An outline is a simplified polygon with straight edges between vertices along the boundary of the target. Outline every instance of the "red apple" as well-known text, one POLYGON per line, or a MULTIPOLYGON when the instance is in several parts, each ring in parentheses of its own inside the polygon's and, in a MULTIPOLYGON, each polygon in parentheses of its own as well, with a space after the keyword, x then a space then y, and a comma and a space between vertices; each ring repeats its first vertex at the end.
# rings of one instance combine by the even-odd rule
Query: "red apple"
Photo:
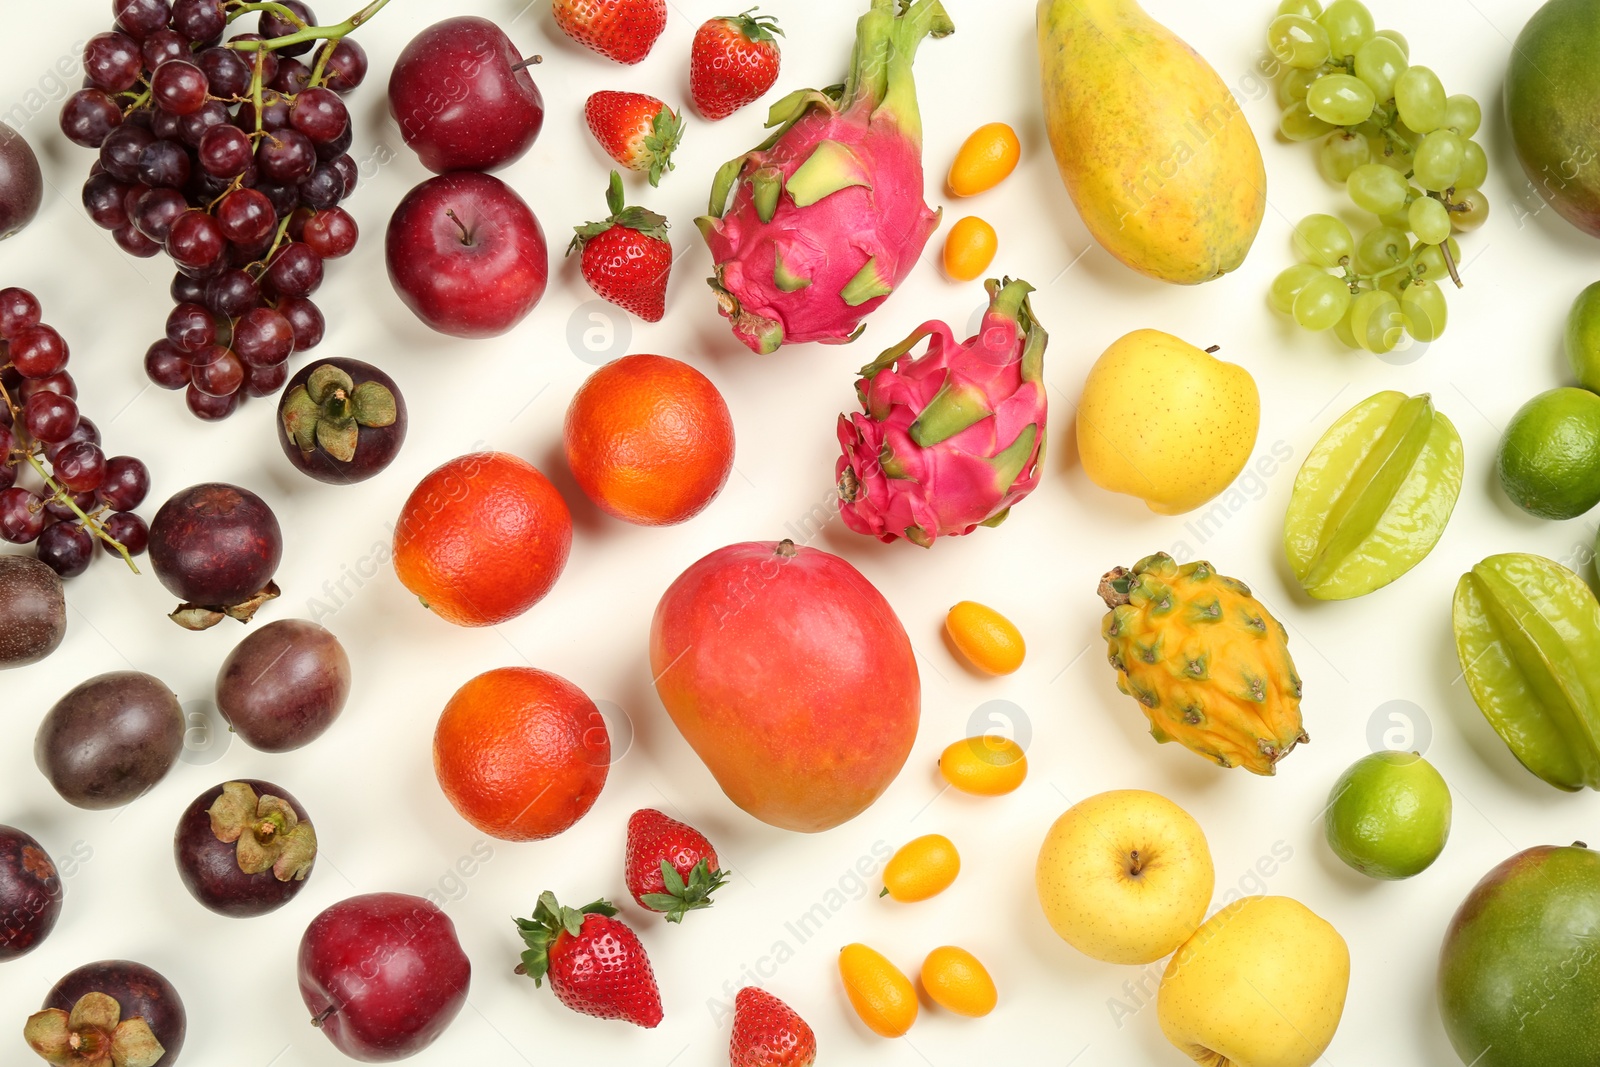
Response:
POLYGON ((463 171, 432 178, 412 190, 398 206, 387 231, 386 254, 390 280, 406 305, 433 329, 468 339, 500 335, 514 327, 536 306, 544 294, 548 277, 548 249, 540 224, 525 202, 503 182, 489 175, 463 171))
POLYGON ((316 1024, 341 1053, 364 1062, 388 1062, 411 1056, 432 1044, 457 1016, 466 1000, 470 981, 470 963, 459 944, 452 921, 429 900, 405 894, 377 893, 349 898, 324 910, 307 928, 300 945, 298 966, 301 995, 316 1024))
POLYGON ((506 34, 490 20, 472 15, 449 18, 422 31, 405 47, 395 65, 388 87, 389 109, 406 143, 416 151, 425 167, 439 174, 455 170, 493 170, 522 157, 537 139, 544 120, 544 101, 522 58, 506 34))
POLYGON ((737 544, 711 554, 689 568, 665 593, 655 613, 650 638, 651 664, 657 690, 671 718, 732 801, 764 822, 795 831, 818 832, 850 820, 873 803, 896 777, 911 750, 919 722, 920 682, 910 642, 894 611, 868 580, 840 557, 787 542, 737 544))

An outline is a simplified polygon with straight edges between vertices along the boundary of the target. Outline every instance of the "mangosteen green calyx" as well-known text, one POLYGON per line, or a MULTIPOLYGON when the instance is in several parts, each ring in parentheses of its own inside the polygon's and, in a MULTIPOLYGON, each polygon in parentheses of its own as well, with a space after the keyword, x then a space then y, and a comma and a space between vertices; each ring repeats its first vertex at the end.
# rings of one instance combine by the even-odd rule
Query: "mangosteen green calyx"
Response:
POLYGON ((325 364, 312 371, 306 383, 290 392, 282 409, 282 417, 289 436, 307 458, 319 448, 337 460, 347 463, 354 459, 361 428, 383 428, 394 424, 397 418, 397 401, 392 391, 377 381, 368 381, 356 385, 350 375, 336 365, 325 364))
POLYGON ((270 870, 279 881, 303 880, 313 864, 317 850, 317 839, 310 822, 299 819, 292 805, 285 799, 270 795, 260 795, 247 783, 234 781, 224 784, 222 793, 208 810, 213 834, 223 843, 236 843, 239 868, 246 874, 255 874, 270 870))
POLYGON ((105 993, 89 992, 76 1001, 70 1013, 55 1007, 29 1016, 24 1029, 25 1042, 52 1067, 154 1067, 166 1053, 144 1018, 122 1019, 120 1002, 105 993))

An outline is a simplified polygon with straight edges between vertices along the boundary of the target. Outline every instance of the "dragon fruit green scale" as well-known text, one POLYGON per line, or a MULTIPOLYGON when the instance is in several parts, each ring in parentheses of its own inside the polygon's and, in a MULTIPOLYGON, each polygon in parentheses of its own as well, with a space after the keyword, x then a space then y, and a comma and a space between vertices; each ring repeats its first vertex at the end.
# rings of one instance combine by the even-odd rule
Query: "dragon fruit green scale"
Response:
POLYGON ((925 203, 921 121, 911 69, 922 39, 949 35, 955 28, 939 0, 872 0, 871 10, 859 20, 852 70, 846 85, 793 93, 773 106, 767 125, 778 129, 762 146, 722 167, 713 185, 709 215, 696 220, 716 262, 711 286, 737 337, 758 353, 771 353, 784 344, 811 342, 842 344, 859 337, 864 321, 909 275, 942 217, 925 203))
POLYGON ((981 525, 997 526, 1040 482, 1048 404, 1041 374, 1048 334, 1035 321, 1028 297, 1033 290, 1025 281, 986 282, 992 300, 978 335, 961 345, 943 322, 929 322, 863 369, 856 390, 864 412, 839 419, 838 436, 844 452, 835 469, 843 516, 850 528, 889 543, 901 537, 927 548, 939 536, 968 534, 981 525), (923 339, 930 339, 926 354, 912 359, 907 356, 923 339))

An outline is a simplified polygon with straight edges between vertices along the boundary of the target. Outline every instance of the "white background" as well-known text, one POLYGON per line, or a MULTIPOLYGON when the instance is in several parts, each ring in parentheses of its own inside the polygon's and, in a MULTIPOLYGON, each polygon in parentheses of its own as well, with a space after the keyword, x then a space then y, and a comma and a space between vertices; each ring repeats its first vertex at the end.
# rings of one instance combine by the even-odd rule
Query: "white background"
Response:
MULTIPOLYGON (((75 79, 79 43, 110 23, 103 0, 74 0, 12 12, 0 48, 0 107, 38 149, 51 188, 38 221, 0 248, 0 283, 30 287, 71 344, 85 412, 101 424, 110 450, 145 456, 157 478, 145 515, 195 481, 230 480, 263 494, 284 522, 283 596, 260 620, 312 615, 319 598, 355 664, 356 692, 341 721, 316 745, 291 755, 194 751, 151 793, 121 812, 82 812, 61 802, 32 764, 32 736, 45 709, 71 686, 99 672, 136 667, 160 677, 186 701, 208 698, 218 664, 247 631, 230 622, 197 636, 166 621, 173 597, 106 558, 70 585, 69 639, 50 661, 6 675, 0 702, 0 820, 32 831, 60 861, 79 850, 59 927, 34 954, 0 968, 0 1045, 5 1063, 24 1061, 19 1028, 58 976, 89 960, 128 956, 157 967, 181 989, 191 1019, 184 1064, 293 1067, 347 1062, 306 1023, 293 972, 298 936, 318 910, 355 893, 390 890, 441 895, 475 967, 469 1008, 417 1065, 496 1063, 717 1064, 729 1029, 715 1008, 754 972, 815 1026, 824 1063, 1179 1064, 1149 1010, 1112 1010, 1140 971, 1091 962, 1054 937, 1035 903, 1032 866, 1045 829, 1071 803, 1107 788, 1144 787, 1171 795, 1205 826, 1217 865, 1217 888, 1294 895, 1340 928, 1354 954, 1349 1002, 1327 1064, 1454 1062, 1434 1008, 1435 955, 1452 910, 1483 872, 1522 847, 1594 837, 1594 797, 1559 794, 1524 772, 1480 717, 1458 676, 1448 612, 1456 576, 1490 552, 1530 550, 1589 569, 1592 522, 1540 523, 1512 510, 1494 482, 1498 431, 1527 397, 1567 381, 1559 343, 1567 305, 1595 276, 1595 245, 1536 202, 1511 157, 1499 100, 1509 46, 1535 1, 1380 2, 1377 19, 1410 37, 1414 59, 1485 103, 1491 222, 1463 242, 1467 293, 1452 297, 1450 331, 1416 360, 1396 366, 1297 331, 1264 303, 1268 281, 1289 262, 1289 222, 1344 200, 1315 173, 1311 148, 1275 140, 1276 104, 1253 70, 1273 5, 1148 4, 1207 57, 1240 96, 1266 154, 1271 205, 1252 257, 1236 275, 1190 290, 1143 280, 1091 244, 1058 180, 1041 124, 1031 2, 946 0, 959 33, 926 46, 918 64, 932 202, 989 219, 1002 237, 996 269, 1034 282, 1036 311, 1056 339, 1047 357, 1052 445, 1046 481, 1003 528, 923 549, 864 540, 834 521, 813 544, 845 555, 888 595, 917 647, 924 686, 923 727, 907 768, 875 808, 838 830, 809 838, 766 827, 732 807, 669 723, 650 686, 645 637, 656 598, 686 565, 727 542, 779 539, 829 495, 836 415, 853 405, 853 371, 927 318, 948 318, 963 336, 984 296, 977 285, 951 286, 935 269, 942 236, 853 348, 800 347, 757 358, 732 341, 703 283, 710 263, 694 229, 714 167, 758 142, 765 103, 714 126, 693 117, 674 172, 658 192, 630 179, 630 195, 671 215, 679 257, 665 323, 637 323, 615 351, 670 353, 703 369, 728 396, 739 435, 737 473, 709 511, 680 529, 640 530, 604 518, 576 492, 559 456, 560 421, 571 392, 608 354, 583 348, 591 295, 561 252, 574 225, 600 214, 608 164, 583 128, 581 101, 594 89, 635 88, 684 102, 692 30, 730 3, 675 0, 667 32, 643 65, 620 68, 565 41, 541 0, 396 1, 360 34, 374 61, 369 83, 353 98, 364 183, 350 204, 365 238, 316 296, 330 320, 321 351, 376 362, 397 378, 411 406, 410 441, 391 470, 359 488, 329 488, 298 475, 277 450, 270 403, 257 401, 220 427, 191 420, 179 396, 146 386, 139 359, 168 313, 166 260, 132 261, 84 217, 77 193, 93 157, 58 134, 56 62, 75 79), (424 173, 386 117, 383 88, 398 48, 447 8, 495 17, 528 52, 540 52, 548 123, 532 153, 503 173, 540 215, 556 253, 550 294, 522 327, 494 342, 460 342, 433 335, 406 312, 385 281, 381 235, 393 205, 424 173), (1104 662, 1095 584, 1103 571, 1153 551, 1187 549, 1248 582, 1290 628, 1312 744, 1293 753, 1273 780, 1220 771, 1174 745, 1158 749, 1104 662), (1089 366, 1110 341, 1141 326, 1165 329, 1250 368, 1264 394, 1259 454, 1293 453, 1268 476, 1247 482, 1208 538, 1088 483, 1071 448, 1073 405, 1089 366), (1464 437, 1469 472, 1454 519, 1433 555, 1396 585, 1352 604, 1313 604, 1295 592, 1280 550, 1282 518, 1297 466, 1334 417, 1379 389, 1430 392, 1464 437), (430 734, 449 694, 479 671, 522 663, 553 670, 617 708, 611 780, 591 813, 565 836, 539 844, 498 843, 469 879, 452 872, 483 840, 444 800, 431 774, 430 734), (524 455, 555 479, 573 507, 577 535, 568 572, 543 604, 498 630, 457 630, 421 610, 385 565, 388 527, 412 486, 437 463, 484 445, 524 455), (627 905, 661 979, 667 1020, 653 1032, 576 1016, 512 971, 520 948, 510 921, 548 887, 570 904, 620 896, 624 823, 649 804, 707 831, 735 875, 714 909, 673 929, 627 905), (180 888, 169 845, 178 814, 202 789, 244 776, 288 787, 313 814, 323 846, 315 876, 294 903, 265 919, 234 921, 205 912, 180 888), (1327 852, 1318 817, 1333 779, 1386 729, 1396 700, 1455 793, 1454 836, 1434 868, 1400 885, 1364 881, 1327 852), (836 949, 859 939, 913 973, 932 946, 959 943, 988 963, 1000 987, 1000 1009, 978 1022, 928 1009, 905 1041, 875 1039, 850 1013, 834 970, 836 949), (1017 794, 987 801, 941 791, 934 760, 948 742, 988 725, 987 701, 1010 701, 1010 726, 1027 741, 1032 775, 1017 794), (896 906, 852 874, 911 836, 948 833, 965 857, 956 886, 930 903, 896 906), (1028 635, 1029 661, 1011 679, 983 680, 956 661, 940 636, 944 610, 968 597, 1003 609, 1028 635), (1008 184, 974 202, 945 202, 941 178, 967 132, 996 119, 1019 129, 1026 160, 1008 184), (803 944, 784 925, 821 902, 831 918, 803 944), (376 575, 331 599, 326 585, 352 572, 376 575)), ((861 1, 768 0, 789 31, 778 93, 841 79, 861 1)), ((325 22, 345 16, 345 3, 317 5, 325 22)))

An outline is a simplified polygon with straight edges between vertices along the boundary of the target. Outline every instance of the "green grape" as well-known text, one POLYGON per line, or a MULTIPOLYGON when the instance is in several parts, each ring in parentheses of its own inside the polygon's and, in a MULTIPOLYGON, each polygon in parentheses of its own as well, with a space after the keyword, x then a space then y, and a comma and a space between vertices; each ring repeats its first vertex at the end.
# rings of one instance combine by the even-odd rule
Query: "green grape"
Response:
POLYGON ((1395 84, 1395 100, 1401 120, 1412 130, 1419 133, 1429 133, 1443 124, 1446 108, 1446 96, 1441 82, 1432 70, 1424 66, 1411 66, 1398 77, 1395 84))
POLYGON ((1489 214, 1489 202, 1480 189, 1466 187, 1458 187, 1452 197, 1453 204, 1466 208, 1466 210, 1450 210, 1450 217, 1455 231, 1463 233, 1471 232, 1481 227, 1486 221, 1489 214))
POLYGON ((1297 103, 1303 103, 1309 86, 1318 75, 1315 71, 1290 68, 1286 68, 1286 73, 1279 81, 1277 89, 1277 99, 1280 107, 1287 108, 1297 103))
POLYGON ((1390 138, 1379 135, 1371 139, 1372 157, 1373 161, 1395 170, 1402 175, 1410 175, 1413 163, 1413 153, 1405 145, 1390 138))
POLYGON ((1319 15, 1317 20, 1327 32, 1331 43, 1333 56, 1339 59, 1354 55, 1361 45, 1373 35, 1375 26, 1371 12, 1358 0, 1335 0, 1319 15))
POLYGON ((1327 269, 1339 267, 1342 262, 1354 254, 1354 240, 1347 226, 1337 218, 1326 214, 1313 214, 1301 220, 1294 229, 1293 244, 1296 252, 1302 261, 1327 269))
POLYGON ((1309 86, 1306 103, 1309 109, 1315 116, 1335 126, 1353 126, 1370 118, 1377 101, 1371 88, 1358 78, 1345 74, 1330 74, 1317 79, 1309 86))
MULTIPOLYGON (((1347 310, 1345 315, 1341 319, 1333 328, 1334 335, 1347 347, 1353 350, 1360 350, 1360 345, 1356 340, 1352 331, 1350 310, 1347 310)), ((1354 306, 1354 298, 1351 299, 1351 310, 1354 306)))
POLYGON ((1452 230, 1450 215, 1443 203, 1431 197, 1422 197, 1412 202, 1409 212, 1409 221, 1411 230, 1422 244, 1437 245, 1448 239, 1452 230))
POLYGON ((1331 328, 1344 318, 1352 299, 1349 287, 1339 279, 1331 275, 1325 274, 1313 280, 1297 295, 1291 311, 1296 322, 1305 329, 1319 331, 1331 328))
POLYGON ((1354 170, 1368 163, 1370 159, 1370 145, 1366 138, 1340 130, 1335 132, 1323 143, 1318 155, 1318 165, 1323 175, 1332 183, 1344 184, 1354 170))
POLYGON ((1375 36, 1364 43, 1355 54, 1354 73, 1371 88, 1377 101, 1383 102, 1393 98, 1396 78, 1409 66, 1406 57, 1399 45, 1387 37, 1375 36))
POLYGON ((1397 213, 1379 216, 1379 221, 1382 226, 1400 231, 1409 235, 1410 231, 1409 211, 1404 207, 1397 213))
POLYGON ((1404 289, 1410 280, 1406 273, 1402 271, 1387 275, 1378 280, 1377 287, 1382 290, 1390 293, 1398 299, 1402 296, 1404 289))
POLYGON ((1377 274, 1395 267, 1406 261, 1412 249, 1409 234, 1406 230, 1387 226, 1380 226, 1366 232, 1358 244, 1356 254, 1356 265, 1363 274, 1377 274))
POLYGON ((1401 312, 1407 331, 1419 342, 1432 342, 1442 335, 1446 328, 1448 317, 1448 304, 1442 289, 1434 282, 1424 280, 1412 282, 1405 290, 1401 298, 1401 312))
POLYGON ((1280 119, 1280 132, 1288 139, 1294 141, 1309 141, 1323 137, 1334 130, 1333 126, 1312 114, 1305 102, 1299 102, 1286 109, 1280 119))
POLYGON ((1269 48, 1279 61, 1292 68, 1305 69, 1319 68, 1330 58, 1330 42, 1326 31, 1313 19, 1287 13, 1276 18, 1269 26, 1267 41, 1269 48))
POLYGON ((1396 43, 1400 48, 1404 57, 1408 62, 1410 53, 1409 44, 1405 36, 1398 31, 1387 29, 1377 31, 1376 36, 1386 38, 1396 43))
POLYGON ((1454 185, 1458 180, 1464 161, 1464 141, 1459 135, 1447 129, 1438 129, 1426 135, 1416 150, 1414 165, 1414 177, 1418 184, 1428 191, 1443 191, 1454 185))
POLYGON ((1436 245, 1425 247, 1418 253, 1414 274, 1418 278, 1442 283, 1443 279, 1449 278, 1449 272, 1444 257, 1443 248, 1448 247, 1452 260, 1460 267, 1460 250, 1456 239, 1452 238, 1444 245, 1436 245))
POLYGON ((1365 350, 1381 355, 1394 349, 1404 332, 1404 323, 1399 301, 1393 293, 1382 289, 1364 291, 1353 300, 1350 312, 1350 325, 1352 334, 1365 350))
POLYGON ((1279 15, 1291 14, 1313 19, 1321 14, 1321 6, 1318 0, 1281 0, 1275 12, 1279 15))
POLYGON ((1329 277, 1323 269, 1307 263, 1296 263, 1280 273, 1274 280, 1269 289, 1269 303, 1281 313, 1289 314, 1292 310, 1296 299, 1304 288, 1318 278, 1329 277))
POLYGON ((1488 161, 1483 148, 1475 141, 1467 140, 1464 144, 1463 161, 1461 170, 1457 178, 1457 185, 1476 188, 1481 186, 1488 173, 1488 161))
POLYGON ((1392 215, 1405 209, 1409 185, 1403 175, 1396 170, 1382 163, 1368 163, 1353 169, 1347 181, 1347 191, 1352 201, 1361 209, 1380 216, 1392 215))
POLYGON ((1440 125, 1453 130, 1465 139, 1471 137, 1480 129, 1482 118, 1481 107, 1475 99, 1466 94, 1457 94, 1447 97, 1444 117, 1440 125))

